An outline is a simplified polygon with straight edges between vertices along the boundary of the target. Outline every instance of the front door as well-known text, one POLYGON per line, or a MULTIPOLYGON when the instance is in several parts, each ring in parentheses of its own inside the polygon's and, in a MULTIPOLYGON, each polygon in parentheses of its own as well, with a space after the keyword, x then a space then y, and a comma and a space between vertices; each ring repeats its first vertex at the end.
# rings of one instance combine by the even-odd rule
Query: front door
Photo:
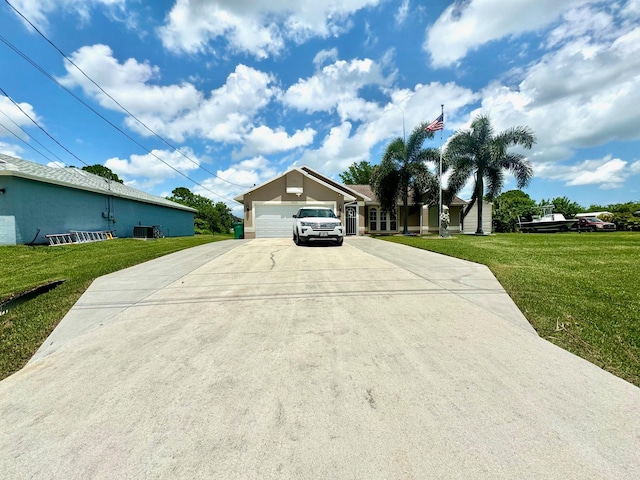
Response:
POLYGON ((345 205, 345 211, 346 235, 357 235, 358 226, 357 209, 357 205, 345 205))

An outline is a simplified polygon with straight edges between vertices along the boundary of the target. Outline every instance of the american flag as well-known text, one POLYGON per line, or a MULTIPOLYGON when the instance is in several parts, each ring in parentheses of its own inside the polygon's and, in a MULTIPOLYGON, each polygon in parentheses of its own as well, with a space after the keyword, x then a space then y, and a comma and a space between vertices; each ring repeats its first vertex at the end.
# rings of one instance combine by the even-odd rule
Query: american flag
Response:
POLYGON ((442 113, 440 116, 439 116, 432 122, 427 126, 425 130, 429 132, 433 132, 438 130, 442 130, 443 128, 444 118, 442 113))

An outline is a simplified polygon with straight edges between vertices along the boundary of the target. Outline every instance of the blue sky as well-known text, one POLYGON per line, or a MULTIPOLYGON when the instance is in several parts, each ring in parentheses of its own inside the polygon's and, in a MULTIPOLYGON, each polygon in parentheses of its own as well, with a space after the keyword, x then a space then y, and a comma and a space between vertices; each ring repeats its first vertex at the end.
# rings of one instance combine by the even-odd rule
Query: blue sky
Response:
MULTIPOLYGON (((640 1, 500 0, 423 1, 413 0, 157 0, 6 0, 0 3, 0 87, 72 155, 53 141, 4 95, 0 95, 0 152, 41 163, 67 165, 104 164, 133 187, 164 196, 180 185, 237 209, 232 197, 295 165, 307 165, 335 179, 352 163, 366 160, 377 165, 387 143, 402 133, 403 117, 407 133, 418 123, 435 119, 444 103, 445 117, 444 143, 456 130, 466 128, 478 113, 489 114, 497 131, 516 125, 528 125, 539 140, 527 154, 534 167, 534 179, 525 191, 536 200, 564 195, 584 206, 640 200, 640 1), (15 13, 9 2, 80 68, 68 64, 57 50, 15 13), (85 103, 76 99, 27 61, 25 56, 85 103)), ((439 135, 424 146, 440 147, 439 135)), ((503 190, 516 188, 510 177, 503 190)), ((469 185, 461 196, 470 197, 469 185)))

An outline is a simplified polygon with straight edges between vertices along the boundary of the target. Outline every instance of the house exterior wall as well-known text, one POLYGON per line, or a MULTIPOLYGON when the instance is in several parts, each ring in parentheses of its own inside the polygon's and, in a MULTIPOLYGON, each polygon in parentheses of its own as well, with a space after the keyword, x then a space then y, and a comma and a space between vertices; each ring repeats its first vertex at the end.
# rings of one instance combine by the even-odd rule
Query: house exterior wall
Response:
MULTIPOLYGON (((438 210, 439 210, 438 205, 433 205, 431 206, 425 206, 423 210, 423 227, 422 232, 423 234, 432 233, 439 233, 438 210)), ((449 206, 449 214, 450 218, 449 229, 449 233, 456 233, 461 231, 460 226, 461 213, 464 206, 456 205, 449 206)))
POLYGON ((194 234, 194 213, 187 211, 56 185, 15 177, 8 176, 2 178, 2 187, 6 190, 5 194, 0 196, 0 244, 47 243, 44 235, 67 232, 71 230, 96 231, 114 229, 117 237, 132 237, 134 225, 160 225, 166 236, 189 236, 194 234), (13 235, 10 231, 12 225, 14 229, 13 235), (108 218, 109 214, 115 223, 108 218))
MULTIPOLYGON (((476 232, 477 228, 477 217, 478 205, 476 203, 464 219, 463 233, 472 234, 476 232)), ((492 233, 492 204, 485 201, 483 203, 482 228, 484 233, 492 233)))
POLYGON ((279 177, 257 189, 245 194, 243 199, 244 207, 244 232, 247 239, 255 238, 255 209, 256 205, 268 203, 277 204, 288 203, 292 205, 298 205, 326 203, 330 203, 344 223, 344 195, 334 191, 319 183, 293 170, 284 176, 279 177), (287 193, 287 187, 300 185, 302 179, 302 191, 300 195, 293 193, 287 193))

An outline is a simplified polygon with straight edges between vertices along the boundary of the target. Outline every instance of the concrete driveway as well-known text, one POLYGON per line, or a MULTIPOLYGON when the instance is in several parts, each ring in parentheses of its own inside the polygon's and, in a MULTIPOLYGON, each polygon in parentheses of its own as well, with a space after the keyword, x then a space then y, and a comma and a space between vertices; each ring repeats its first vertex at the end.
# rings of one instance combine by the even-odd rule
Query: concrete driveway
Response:
POLYGON ((369 238, 349 238, 343 247, 296 247, 291 240, 229 241, 197 247, 98 279, 70 312, 27 367, 0 383, 0 473, 1 478, 84 479, 93 478, 334 479, 521 478, 640 479, 640 389, 538 338, 486 267, 369 238))

